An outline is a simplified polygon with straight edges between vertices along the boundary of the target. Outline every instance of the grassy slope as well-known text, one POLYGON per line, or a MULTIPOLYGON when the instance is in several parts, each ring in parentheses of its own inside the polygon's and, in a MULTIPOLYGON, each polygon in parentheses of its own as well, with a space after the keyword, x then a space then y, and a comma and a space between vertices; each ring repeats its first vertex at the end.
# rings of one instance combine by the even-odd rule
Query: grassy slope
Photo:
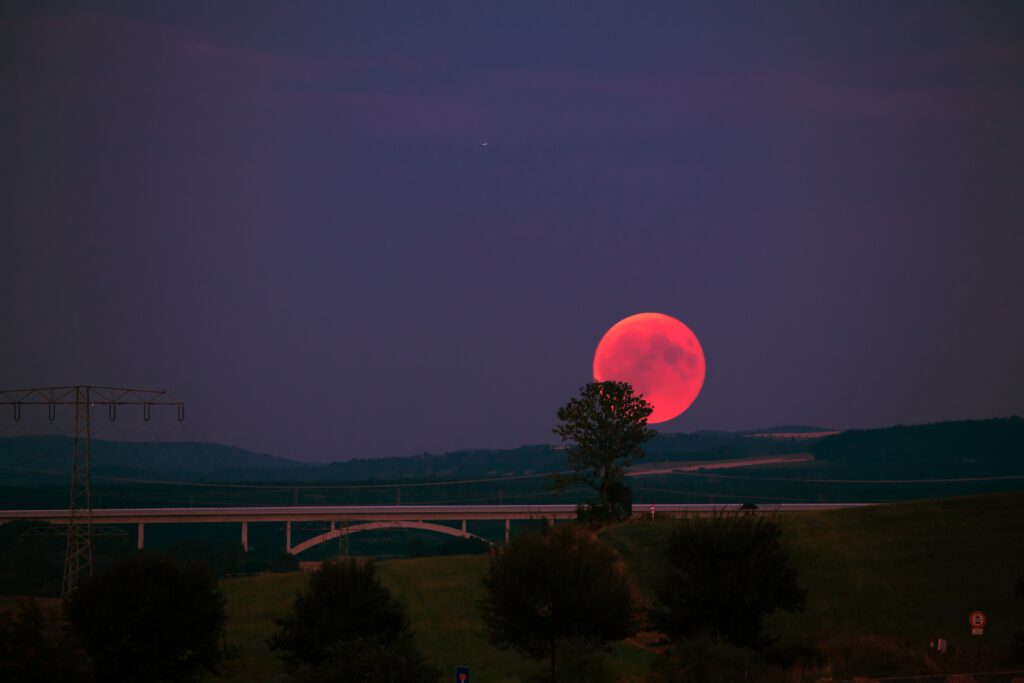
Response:
MULTIPOLYGON (((937 636, 973 646, 966 619, 972 609, 983 609, 990 619, 983 644, 1005 653, 1013 631, 1024 624, 1024 604, 1013 597, 1014 578, 1024 571, 1024 494, 1010 494, 830 512, 793 514, 780 518, 808 595, 808 609, 800 615, 776 615, 769 625, 784 641, 808 643, 839 634, 890 634, 922 643, 937 636)), ((544 667, 488 645, 480 632, 475 606, 480 597, 480 575, 488 561, 481 555, 392 561, 380 564, 381 576, 408 606, 420 647, 446 673, 456 664, 469 664, 479 679, 494 682, 527 680, 544 667)), ((229 601, 228 639, 244 648, 231 680, 284 681, 282 666, 263 644, 273 629, 271 614, 282 614, 306 577, 297 573, 226 581, 222 584, 229 601)), ((659 557, 671 527, 670 523, 637 523, 608 528, 602 536, 623 555, 643 595, 648 598, 662 569, 659 557)), ((609 659, 613 670, 623 675, 646 671, 651 655, 618 644, 609 659)))
MULTIPOLYGON (((58 613, 62 608, 61 600, 56 598, 33 598, 44 613, 58 613)), ((0 595, 0 612, 16 609, 23 598, 19 596, 0 595)))
POLYGON ((226 629, 229 646, 241 648, 238 658, 226 668, 227 680, 274 683, 287 680, 283 663, 278 658, 266 645, 266 641, 276 629, 273 618, 284 616, 298 591, 306 585, 308 575, 302 573, 270 574, 256 577, 225 580, 220 583, 226 597, 228 617, 226 629))
POLYGON ((983 643, 1004 651, 1024 620, 1024 600, 1014 599, 1015 579, 1024 572, 1024 494, 1008 494, 899 505, 787 519, 785 529, 808 589, 808 610, 800 617, 785 615, 775 620, 780 632, 790 637, 815 638, 834 632, 863 632, 927 639, 944 637, 957 644, 971 641, 967 615, 976 608, 986 612, 989 621, 983 643))
MULTIPOLYGON (((480 578, 488 560, 483 555, 386 561, 378 565, 382 578, 407 606, 420 648, 443 671, 450 672, 456 664, 469 665, 477 678, 495 683, 517 683, 546 672, 546 664, 524 659, 514 652, 497 649, 488 643, 481 632, 476 606, 482 595, 480 578)), ((221 583, 228 600, 229 618, 227 628, 229 644, 242 647, 241 655, 229 670, 228 681, 286 681, 284 666, 264 644, 275 629, 272 618, 283 615, 297 591, 305 585, 307 575, 294 573, 227 580, 221 583)), ((611 670, 620 675, 639 674, 648 669, 652 656, 629 646, 616 644, 609 662, 611 670)))
MULTIPOLYGON (((928 640, 943 637, 958 645, 982 645, 1006 654, 1014 632, 1024 624, 1024 600, 1014 597, 1015 578, 1024 572, 1024 494, 1000 495, 910 503, 861 509, 787 515, 780 518, 803 583, 808 592, 808 607, 801 615, 776 614, 768 625, 783 641, 808 643, 843 634, 874 634, 904 638, 927 647, 928 640), (989 626, 983 639, 972 639, 966 617, 974 608, 987 612, 989 626)), ((663 567, 657 560, 670 532, 670 523, 612 527, 602 536, 622 554, 647 600, 663 567)))

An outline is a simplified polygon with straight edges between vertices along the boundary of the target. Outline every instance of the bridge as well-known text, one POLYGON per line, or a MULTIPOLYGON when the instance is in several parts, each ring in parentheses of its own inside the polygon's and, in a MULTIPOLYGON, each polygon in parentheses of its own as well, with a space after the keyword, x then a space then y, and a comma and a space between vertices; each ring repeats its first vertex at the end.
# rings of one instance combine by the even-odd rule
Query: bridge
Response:
MULTIPOLYGON (((286 551, 294 555, 328 540, 355 533, 390 528, 419 529, 461 537, 489 541, 469 531, 467 522, 477 520, 504 520, 506 544, 510 538, 512 520, 542 520, 553 525, 555 521, 576 519, 578 506, 571 504, 528 504, 524 505, 391 505, 243 507, 157 508, 109 508, 92 510, 92 523, 137 525, 137 548, 144 548, 145 524, 222 523, 240 523, 242 545, 248 551, 248 523, 253 522, 284 522, 286 526, 286 551), (296 522, 329 522, 330 530, 296 544, 292 543, 292 525, 296 522), (459 529, 439 522, 461 522, 459 529)), ((807 512, 876 505, 872 503, 795 503, 758 505, 755 511, 741 503, 725 504, 638 504, 633 504, 633 516, 676 517, 746 511, 761 513, 807 512)), ((35 520, 60 525, 70 524, 68 509, 46 510, 0 510, 0 523, 16 520, 35 520)), ((82 515, 80 511, 76 522, 81 523, 82 515)))

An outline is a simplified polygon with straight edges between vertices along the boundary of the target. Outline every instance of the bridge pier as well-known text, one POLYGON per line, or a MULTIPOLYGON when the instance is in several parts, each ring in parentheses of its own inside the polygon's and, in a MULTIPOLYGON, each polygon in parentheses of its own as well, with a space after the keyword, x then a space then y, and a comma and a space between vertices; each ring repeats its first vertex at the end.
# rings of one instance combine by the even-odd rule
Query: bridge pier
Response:
POLYGON ((510 540, 510 519, 505 519, 505 544, 509 544, 510 540))
POLYGON ((137 549, 141 551, 144 547, 144 524, 140 522, 137 526, 138 526, 137 533, 137 549))
POLYGON ((246 521, 241 522, 241 527, 242 543, 244 551, 247 552, 249 548, 248 543, 248 522, 246 521))
POLYGON ((467 520, 463 519, 461 522, 461 529, 464 535, 468 538, 467 531, 467 520))
POLYGON ((286 552, 290 554, 292 547, 292 521, 286 521, 286 552))

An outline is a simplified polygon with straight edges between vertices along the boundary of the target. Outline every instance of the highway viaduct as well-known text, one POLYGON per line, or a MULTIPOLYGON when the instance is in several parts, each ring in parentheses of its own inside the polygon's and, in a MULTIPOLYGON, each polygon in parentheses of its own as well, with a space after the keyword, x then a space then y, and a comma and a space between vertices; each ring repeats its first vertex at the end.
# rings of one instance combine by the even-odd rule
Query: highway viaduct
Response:
MULTIPOLYGON (((577 507, 572 504, 528 504, 524 505, 392 505, 244 507, 156 508, 113 508, 92 510, 92 524, 137 525, 137 547, 144 548, 145 524, 222 523, 240 523, 242 545, 248 551, 248 523, 253 522, 284 522, 286 526, 286 551, 296 555, 309 548, 342 535, 387 528, 415 528, 461 537, 485 540, 469 531, 467 522, 478 520, 505 520, 505 543, 509 541, 512 520, 544 520, 553 525, 556 520, 576 519, 577 507), (293 545, 291 525, 296 522, 330 522, 330 529, 324 533, 293 545), (459 529, 440 522, 462 522, 459 529)), ((742 504, 659 504, 633 504, 633 516, 675 517, 735 512, 751 508, 742 504)), ((0 523, 16 520, 35 520, 60 525, 69 524, 68 509, 48 510, 0 510, 0 523)), ((866 506, 874 503, 792 503, 758 505, 756 513, 806 512, 866 506)))

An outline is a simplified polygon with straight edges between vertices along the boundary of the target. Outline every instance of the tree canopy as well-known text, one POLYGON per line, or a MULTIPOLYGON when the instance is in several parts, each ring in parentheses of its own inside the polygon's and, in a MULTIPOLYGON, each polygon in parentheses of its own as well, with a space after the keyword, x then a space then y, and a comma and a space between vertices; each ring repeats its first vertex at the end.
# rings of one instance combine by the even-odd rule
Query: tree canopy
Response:
POLYGON ((281 628, 270 640, 270 644, 289 665, 292 679, 306 683, 340 680, 355 683, 389 681, 429 681, 438 679, 440 673, 428 664, 413 644, 410 622, 404 607, 379 580, 373 562, 347 561, 327 562, 311 575, 308 588, 299 593, 286 617, 276 621, 281 628))
POLYGON ((185 564, 163 555, 143 552, 115 560, 88 579, 65 601, 64 610, 73 631, 94 662, 97 681, 187 681, 196 679, 205 671, 216 672, 223 655, 221 643, 225 618, 225 600, 214 577, 205 565, 197 563, 185 564))
POLYGON ((53 612, 46 614, 33 599, 20 598, 16 609, 0 609, 0 681, 7 683, 63 683, 67 681, 87 682, 93 680, 91 662, 53 612))
POLYGON ((767 642, 763 630, 764 618, 776 610, 799 611, 805 606, 806 593, 798 584, 797 572, 781 539, 781 527, 763 517, 720 515, 712 517, 685 518, 678 523, 672 534, 666 553, 671 569, 665 576, 657 591, 660 604, 652 613, 654 624, 665 633, 678 638, 688 638, 703 634, 746 647, 761 647, 767 642))
POLYGON ((551 658, 552 681, 556 680, 559 650, 570 640, 596 646, 631 635, 633 627, 632 598, 627 578, 613 551, 603 544, 588 530, 571 524, 540 533, 525 534, 516 538, 492 559, 484 579, 485 597, 480 606, 486 635, 491 642, 501 647, 510 647, 533 659, 551 658))
POLYGON ((602 506, 609 507, 609 495, 613 486, 622 483, 626 467, 643 457, 642 444, 654 436, 656 432, 646 426, 653 407, 626 382, 606 381, 590 383, 582 388, 579 397, 573 398, 558 410, 557 416, 560 422, 553 430, 565 442, 571 473, 553 475, 551 480, 555 490, 562 491, 579 482, 598 491, 602 506))

